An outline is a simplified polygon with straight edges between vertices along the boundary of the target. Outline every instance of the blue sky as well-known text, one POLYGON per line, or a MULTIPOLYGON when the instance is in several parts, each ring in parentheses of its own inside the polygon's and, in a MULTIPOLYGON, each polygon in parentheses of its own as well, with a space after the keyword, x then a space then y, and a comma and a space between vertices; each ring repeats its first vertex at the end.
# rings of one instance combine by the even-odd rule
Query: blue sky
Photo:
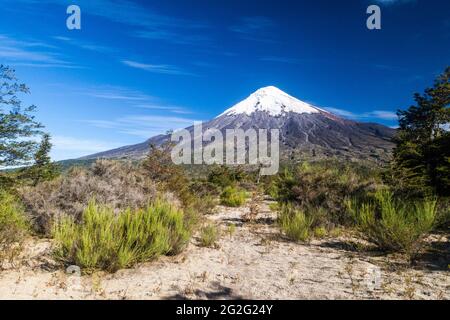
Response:
POLYGON ((52 155, 55 160, 73 158, 124 145, 138 143, 170 129, 186 127, 196 120, 209 120, 263 86, 273 85, 300 99, 360 121, 374 121, 395 127, 395 110, 412 105, 412 95, 430 85, 435 77, 450 64, 450 2, 446 0, 317 0, 279 1, 259 0, 154 0, 150 1, 112 0, 67 1, 61 0, 0 0, 0 63, 15 67, 20 80, 28 84, 32 93, 23 100, 38 105, 37 117, 53 136, 54 149, 52 155), (366 28, 366 8, 371 4, 378 4, 382 9, 382 30, 370 31, 366 28), (66 7, 71 4, 79 4, 82 14, 82 29, 69 31, 66 27, 66 7))

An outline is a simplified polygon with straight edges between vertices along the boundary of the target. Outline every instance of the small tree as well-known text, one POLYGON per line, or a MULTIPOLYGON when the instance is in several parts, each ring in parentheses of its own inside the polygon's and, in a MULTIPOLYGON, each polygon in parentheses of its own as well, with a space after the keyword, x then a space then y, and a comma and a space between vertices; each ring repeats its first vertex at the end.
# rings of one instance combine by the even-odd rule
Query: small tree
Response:
POLYGON ((150 145, 150 151, 146 159, 143 161, 142 166, 148 177, 160 185, 161 188, 175 193, 183 203, 186 206, 193 202, 193 196, 190 189, 190 181, 187 176, 184 169, 180 166, 175 165, 172 161, 171 156, 171 149, 173 145, 169 142, 158 147, 154 145, 150 145))
POLYGON ((28 94, 30 91, 26 85, 18 83, 14 70, 0 64, 0 168, 23 165, 29 164, 36 150, 38 144, 33 138, 41 133, 40 130, 42 126, 35 118, 32 114, 36 107, 34 105, 24 108, 21 101, 18 97, 19 94, 28 94))
POLYGON ((34 163, 31 167, 24 169, 24 176, 29 179, 30 179, 32 184, 35 185, 39 184, 40 182, 47 181, 51 180, 55 178, 59 175, 59 167, 56 163, 52 162, 49 154, 51 150, 52 145, 50 141, 50 135, 47 133, 45 133, 42 138, 41 142, 34 156, 34 163))

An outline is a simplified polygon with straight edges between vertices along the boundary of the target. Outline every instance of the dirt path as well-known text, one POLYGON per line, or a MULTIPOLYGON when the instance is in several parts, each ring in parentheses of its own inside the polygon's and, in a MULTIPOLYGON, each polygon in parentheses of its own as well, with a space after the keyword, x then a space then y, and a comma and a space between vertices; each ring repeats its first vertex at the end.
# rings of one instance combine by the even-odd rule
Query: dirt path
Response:
POLYGON ((56 267, 50 257, 50 243, 45 240, 33 241, 28 247, 28 254, 34 255, 27 263, 13 270, 0 272, 0 299, 177 299, 181 298, 196 299, 229 299, 236 298, 261 299, 450 299, 450 271, 444 269, 440 270, 426 269, 402 271, 389 271, 385 258, 362 256, 338 239, 314 241, 307 245, 297 244, 283 240, 274 224, 275 214, 270 210, 268 201, 260 201, 258 215, 253 223, 244 223, 242 218, 248 212, 248 208, 234 209, 219 207, 218 212, 209 218, 219 225, 223 231, 217 248, 200 248, 195 238, 183 253, 176 257, 163 257, 157 261, 144 264, 129 270, 123 270, 111 275, 99 273, 91 276, 70 275, 56 267), (236 232, 232 235, 226 233, 228 224, 236 224, 236 232))

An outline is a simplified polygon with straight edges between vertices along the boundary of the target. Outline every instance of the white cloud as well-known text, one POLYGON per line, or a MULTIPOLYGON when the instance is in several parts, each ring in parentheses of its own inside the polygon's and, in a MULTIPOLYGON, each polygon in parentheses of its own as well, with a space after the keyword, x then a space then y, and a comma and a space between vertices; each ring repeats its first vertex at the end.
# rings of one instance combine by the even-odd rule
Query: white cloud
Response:
POLYGON ((324 109, 330 112, 347 118, 359 120, 364 119, 371 119, 369 118, 378 119, 392 121, 397 120, 397 115, 395 112, 382 110, 376 110, 368 112, 360 113, 356 113, 348 111, 343 109, 326 107, 324 109))
POLYGON ((140 30, 133 35, 139 38, 150 40, 157 40, 179 45, 194 45, 211 46, 211 39, 205 35, 181 34, 177 32, 170 31, 164 30, 140 30))
POLYGON ((111 120, 85 120, 84 122, 96 127, 106 129, 112 129, 117 132, 148 139, 154 136, 165 133, 169 130, 173 130, 182 129, 193 125, 197 120, 187 118, 167 116, 141 115, 133 115, 111 120))
POLYGON ((141 92, 140 91, 128 89, 123 87, 111 86, 102 86, 98 87, 93 87, 77 91, 81 94, 100 99, 123 101, 129 103, 133 107, 142 109, 166 111, 177 114, 192 114, 192 112, 183 107, 167 104, 161 101, 161 99, 141 92))
POLYGON ((86 50, 102 53, 111 53, 116 51, 116 50, 110 47, 98 45, 99 44, 94 44, 87 42, 75 40, 71 38, 62 36, 54 36, 53 39, 63 42, 66 44, 72 45, 86 50))
POLYGON ((358 118, 358 115, 349 111, 342 109, 330 107, 324 107, 323 109, 327 110, 327 111, 337 115, 349 118, 358 118))
POLYGON ((175 75, 194 75, 192 74, 184 71, 175 66, 163 64, 149 64, 128 60, 123 60, 122 63, 127 66, 149 72, 162 74, 175 75))
POLYGON ((51 154, 53 160, 58 161, 66 159, 72 159, 81 157, 86 155, 100 152, 116 148, 125 145, 124 143, 116 142, 105 141, 93 139, 82 139, 73 137, 65 136, 59 136, 57 135, 52 137, 51 141, 53 145, 51 154))
POLYGON ((97 98, 111 100, 120 100, 124 101, 133 102, 143 103, 146 101, 152 101, 156 99, 156 98, 138 91, 116 86, 101 86, 97 87, 92 87, 84 89, 77 90, 82 94, 92 97, 97 98))
POLYGON ((375 2, 380 4, 387 5, 400 4, 416 2, 416 0, 375 0, 375 2))
POLYGON ((17 40, 5 35, 0 35, 0 59, 10 64, 17 66, 42 67, 78 68, 79 67, 63 60, 57 53, 46 51, 37 51, 36 48, 42 48, 49 49, 55 47, 39 42, 33 42, 17 40))
POLYGON ((371 112, 370 112, 365 116, 386 120, 397 120, 398 118, 397 114, 394 112, 388 111, 376 110, 371 112))
POLYGON ((285 63, 292 64, 296 64, 300 62, 298 59, 284 57, 268 56, 266 57, 264 57, 260 58, 260 61, 272 62, 285 63))
POLYGON ((140 105, 135 105, 135 107, 144 109, 155 110, 162 110, 167 111, 178 114, 192 114, 192 112, 182 107, 169 105, 151 104, 142 104, 140 105))

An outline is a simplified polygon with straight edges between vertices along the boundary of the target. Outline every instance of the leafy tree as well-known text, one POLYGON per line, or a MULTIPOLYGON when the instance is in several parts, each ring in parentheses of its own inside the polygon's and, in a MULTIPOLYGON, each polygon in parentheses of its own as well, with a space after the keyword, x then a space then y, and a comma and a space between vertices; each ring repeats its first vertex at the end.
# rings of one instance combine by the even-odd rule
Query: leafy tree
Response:
POLYGON ((18 83, 14 70, 0 64, 0 168, 29 164, 37 148, 38 144, 33 138, 40 134, 41 124, 37 122, 32 114, 36 107, 34 105, 24 108, 21 101, 18 96, 20 94, 28 94, 30 91, 26 85, 18 83))
POLYGON ((410 195, 426 195, 433 192, 439 195, 450 195, 450 107, 450 66, 444 73, 438 77, 432 88, 426 89, 423 95, 419 94, 415 95, 416 106, 412 106, 407 110, 398 112, 400 129, 395 140, 397 145, 394 152, 393 172, 392 176, 397 187, 410 195))

